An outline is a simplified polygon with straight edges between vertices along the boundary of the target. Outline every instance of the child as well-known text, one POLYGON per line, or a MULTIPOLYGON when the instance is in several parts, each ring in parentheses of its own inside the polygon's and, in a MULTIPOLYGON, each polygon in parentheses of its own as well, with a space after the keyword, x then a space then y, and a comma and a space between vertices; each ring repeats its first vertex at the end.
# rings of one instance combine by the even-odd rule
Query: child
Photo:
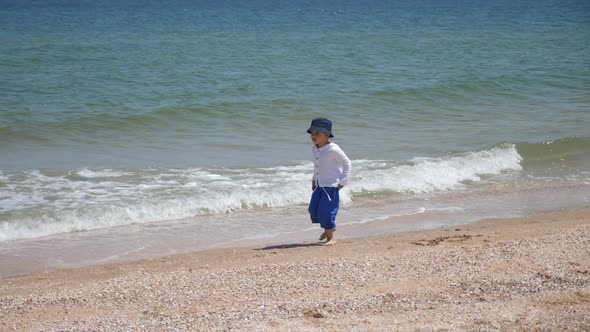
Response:
POLYGON ((329 138, 335 137, 331 133, 332 125, 330 120, 323 118, 317 118, 312 120, 311 125, 307 132, 311 134, 311 139, 314 144, 312 150, 314 158, 314 172, 312 182, 312 189, 313 191, 308 210, 313 224, 318 222, 324 230, 320 237, 319 241, 327 240, 321 245, 330 246, 335 244, 334 235, 336 227, 335 220, 339 207, 339 190, 348 184, 351 168, 351 163, 349 159, 340 147, 336 144, 329 141, 329 138))

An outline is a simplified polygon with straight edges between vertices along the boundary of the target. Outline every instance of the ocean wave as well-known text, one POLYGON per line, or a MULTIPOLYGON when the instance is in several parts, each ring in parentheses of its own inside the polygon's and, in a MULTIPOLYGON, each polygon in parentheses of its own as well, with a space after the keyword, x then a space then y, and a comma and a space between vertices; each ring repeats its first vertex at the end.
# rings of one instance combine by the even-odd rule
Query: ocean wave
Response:
MULTIPOLYGON (((310 194, 310 176, 313 166, 309 161, 296 164, 254 168, 160 168, 138 169, 96 169, 84 168, 72 170, 0 170, 0 241, 38 237, 61 233, 98 229, 131 224, 182 219, 198 216, 231 213, 238 211, 287 207, 306 204, 310 194)), ((590 160, 590 137, 560 139, 537 143, 503 143, 483 150, 438 157, 418 157, 403 161, 387 160, 353 160, 353 175, 349 185, 341 193, 343 205, 372 194, 377 196, 429 194, 476 188, 479 183, 501 184, 506 180, 526 174, 529 179, 537 178, 537 174, 527 169, 553 170, 556 164, 570 161, 583 169, 590 160)), ((587 181, 587 169, 579 175, 587 181)), ((571 172, 565 172, 567 179, 571 179, 571 172)))
MULTIPOLYGON (((309 198, 312 167, 310 161, 297 164, 272 167, 240 169, 220 168, 216 169, 196 168, 174 169, 81 169, 66 171, 37 170, 29 171, 3 171, 0 176, 0 241, 44 236, 60 233, 106 228, 122 225, 188 218, 193 216, 229 213, 241 210, 276 208, 306 204, 309 198)), ((490 149, 435 158, 422 157, 404 161, 353 160, 353 176, 350 184, 341 194, 343 204, 348 204, 356 197, 371 192, 412 194, 454 190, 459 190, 481 180, 482 176, 521 171, 522 158, 513 144, 502 144, 490 149)))
POLYGON ((479 182, 482 175, 492 175, 507 171, 518 171, 522 169, 521 164, 522 158, 518 153, 514 144, 503 144, 486 150, 456 155, 447 157, 431 158, 415 158, 406 162, 370 161, 362 161, 363 166, 357 171, 360 181, 353 181, 350 188, 354 192, 376 192, 389 191, 401 193, 425 193, 457 189, 465 187, 467 182, 479 182))
POLYGON ((0 142, 8 143, 13 142, 19 142, 26 141, 38 143, 48 142, 50 139, 44 136, 37 131, 31 131, 27 128, 20 128, 0 127, 0 142))
POLYGON ((370 92, 357 90, 352 92, 363 94, 369 93, 375 97, 396 102, 408 100, 434 101, 440 104, 440 100, 452 100, 456 101, 473 99, 475 96, 479 99, 484 98, 494 99, 518 96, 532 89, 530 85, 539 83, 520 75, 514 74, 495 77, 465 76, 455 80, 441 81, 434 80, 415 86, 398 87, 393 89, 383 89, 370 92))
POLYGON ((204 119, 210 120, 215 117, 228 117, 215 109, 197 108, 184 108, 162 107, 151 110, 133 110, 122 106, 116 109, 97 112, 91 111, 75 114, 56 114, 49 117, 32 116, 25 112, 18 116, 30 118, 27 122, 7 119, 4 127, 0 125, 0 142, 42 142, 60 141, 68 137, 79 139, 93 133, 119 133, 140 132, 150 130, 160 130, 172 125, 180 130, 188 120, 193 126, 207 124, 204 119))
POLYGON ((525 165, 544 164, 570 159, 590 159, 590 137, 568 137, 537 143, 517 143, 517 149, 524 159, 525 165))
POLYGON ((86 168, 84 168, 77 172, 78 175, 84 178, 101 178, 118 177, 126 174, 125 172, 119 171, 115 171, 111 169, 106 169, 99 171, 93 171, 86 168))

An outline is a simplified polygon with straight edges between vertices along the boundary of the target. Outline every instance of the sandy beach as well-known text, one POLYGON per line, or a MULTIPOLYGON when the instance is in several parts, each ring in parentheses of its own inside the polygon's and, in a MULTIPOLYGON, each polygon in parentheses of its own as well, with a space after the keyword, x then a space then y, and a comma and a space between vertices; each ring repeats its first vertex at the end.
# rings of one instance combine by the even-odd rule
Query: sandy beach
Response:
POLYGON ((573 211, 555 211, 523 218, 483 220, 476 223, 457 227, 389 234, 375 237, 341 240, 335 247, 322 247, 313 242, 292 243, 287 238, 284 244, 213 250, 140 261, 75 268, 0 279, 0 331, 7 331, 276 331, 590 331, 590 208, 573 211))

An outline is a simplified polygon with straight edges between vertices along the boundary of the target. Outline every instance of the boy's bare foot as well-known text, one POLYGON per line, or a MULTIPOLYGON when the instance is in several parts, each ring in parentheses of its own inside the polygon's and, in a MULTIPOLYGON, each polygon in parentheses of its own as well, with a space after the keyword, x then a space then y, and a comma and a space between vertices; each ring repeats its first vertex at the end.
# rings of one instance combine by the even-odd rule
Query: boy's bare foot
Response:
POLYGON ((323 246, 332 246, 336 244, 336 240, 332 239, 330 240, 329 240, 321 244, 323 246))
POLYGON ((335 229, 325 229, 324 232, 320 238, 320 241, 324 239, 327 239, 327 241, 323 243, 322 242, 322 246, 331 246, 335 244, 336 242, 333 235, 334 235, 335 229))

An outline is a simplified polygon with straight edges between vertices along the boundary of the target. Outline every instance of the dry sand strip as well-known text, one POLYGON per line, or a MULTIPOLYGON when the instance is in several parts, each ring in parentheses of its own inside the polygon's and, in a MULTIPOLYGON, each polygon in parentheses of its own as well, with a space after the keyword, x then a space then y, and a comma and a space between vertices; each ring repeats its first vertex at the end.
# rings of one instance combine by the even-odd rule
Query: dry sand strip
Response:
POLYGON ((391 234, 383 236, 340 241, 335 247, 321 247, 313 243, 288 244, 276 246, 215 250, 141 261, 61 270, 0 280, 0 331, 340 331, 590 331, 590 208, 584 210, 552 212, 525 218, 485 220, 461 227, 391 234))

